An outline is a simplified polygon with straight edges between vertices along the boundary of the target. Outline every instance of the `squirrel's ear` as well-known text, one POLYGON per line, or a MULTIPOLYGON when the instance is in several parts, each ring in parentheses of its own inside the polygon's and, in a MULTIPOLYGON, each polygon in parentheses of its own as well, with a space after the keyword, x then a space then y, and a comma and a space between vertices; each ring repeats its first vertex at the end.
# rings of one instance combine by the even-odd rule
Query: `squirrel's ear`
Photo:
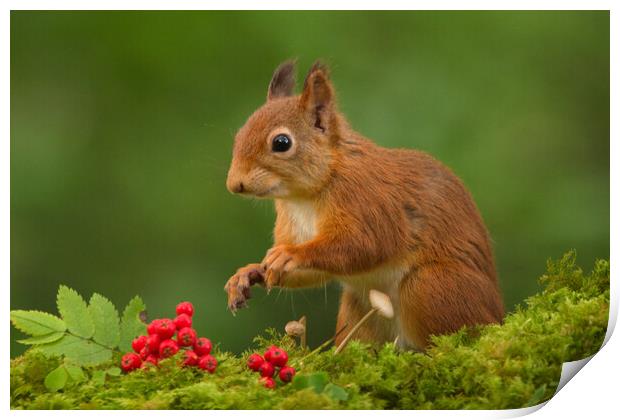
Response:
POLYGON ((279 65, 275 71, 269 86, 267 98, 269 100, 276 98, 292 96, 295 85, 295 60, 289 60, 279 65))
POLYGON ((328 128, 329 122, 333 113, 335 96, 333 87, 329 78, 329 73, 327 67, 317 60, 310 70, 305 80, 304 85, 303 92, 301 96, 300 103, 309 119, 314 126, 324 132, 328 128))

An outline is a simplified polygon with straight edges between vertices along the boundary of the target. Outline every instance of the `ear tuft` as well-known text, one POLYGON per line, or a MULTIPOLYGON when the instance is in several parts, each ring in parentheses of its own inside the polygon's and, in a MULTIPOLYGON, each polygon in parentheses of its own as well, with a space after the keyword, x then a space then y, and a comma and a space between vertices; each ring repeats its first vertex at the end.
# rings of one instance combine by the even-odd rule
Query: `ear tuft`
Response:
POLYGON ((292 96, 295 85, 295 67, 296 63, 295 60, 288 60, 278 66, 274 73, 269 86, 267 98, 269 101, 276 98, 292 96))
POLYGON ((304 87, 301 99, 301 104, 309 118, 314 126, 322 131, 326 131, 334 111, 334 91, 329 78, 329 70, 322 62, 316 61, 309 71, 304 82, 304 87))
POLYGON ((317 59, 313 64, 308 73, 304 82, 304 90, 306 90, 308 86, 310 80, 319 76, 329 81, 329 69, 324 63, 317 59))

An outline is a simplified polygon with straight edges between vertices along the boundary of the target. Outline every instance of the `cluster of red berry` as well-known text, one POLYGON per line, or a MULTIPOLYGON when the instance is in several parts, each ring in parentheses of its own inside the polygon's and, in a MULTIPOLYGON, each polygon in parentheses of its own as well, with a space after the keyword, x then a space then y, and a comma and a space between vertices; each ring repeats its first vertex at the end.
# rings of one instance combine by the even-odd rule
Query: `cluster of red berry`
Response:
POLYGON ((184 352, 183 366, 196 366, 213 374, 217 366, 217 360, 210 353, 212 349, 211 341, 207 338, 197 338, 196 331, 192 328, 192 318, 194 311, 193 305, 189 302, 181 302, 176 307, 177 318, 173 319, 155 319, 147 327, 148 336, 140 336, 133 340, 132 347, 135 353, 126 353, 121 360, 121 367, 126 373, 139 368, 145 368, 150 364, 156 366, 160 360, 175 355, 183 347, 192 347, 184 352), (172 338, 176 334, 176 340, 172 338))
POLYGON ((260 374, 260 382, 267 388, 275 388, 276 383, 273 378, 277 371, 280 381, 286 383, 291 382, 295 374, 295 368, 286 365, 288 361, 288 355, 286 351, 272 344, 262 356, 257 353, 250 355, 247 361, 248 368, 260 374))

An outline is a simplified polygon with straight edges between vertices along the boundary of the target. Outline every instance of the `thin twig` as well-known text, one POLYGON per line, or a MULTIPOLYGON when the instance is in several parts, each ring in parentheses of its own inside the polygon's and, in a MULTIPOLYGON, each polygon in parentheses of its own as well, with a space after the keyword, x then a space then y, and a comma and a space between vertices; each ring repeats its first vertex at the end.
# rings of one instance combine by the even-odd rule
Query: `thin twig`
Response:
POLYGON ((351 330, 336 349, 334 354, 337 354, 341 352, 348 342, 361 326, 365 323, 367 319, 371 317, 377 310, 376 308, 372 308, 351 330))

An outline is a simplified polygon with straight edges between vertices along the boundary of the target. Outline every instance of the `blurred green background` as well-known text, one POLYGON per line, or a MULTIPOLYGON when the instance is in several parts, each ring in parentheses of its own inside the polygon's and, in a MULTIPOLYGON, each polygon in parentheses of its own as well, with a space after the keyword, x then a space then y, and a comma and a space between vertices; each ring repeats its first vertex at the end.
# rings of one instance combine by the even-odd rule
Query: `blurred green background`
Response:
MULTIPOLYGON (((197 306, 196 329, 235 353, 248 347, 253 337, 268 327, 282 328, 286 321, 307 315, 311 346, 333 334, 339 287, 267 294, 257 289, 249 307, 234 317, 227 311, 223 285, 237 267, 261 260, 270 245, 274 214, 271 203, 246 200, 230 195, 224 187, 233 134, 263 101, 273 69, 286 58, 299 58, 301 78, 312 62, 321 56, 331 65, 342 108, 356 129, 384 146, 418 148, 429 152, 452 167, 471 189, 493 238, 501 284, 508 310, 539 289, 537 282, 548 257, 557 257, 570 248, 578 249, 579 262, 589 269, 595 257, 609 257, 609 12, 11 12, 11 308, 55 310, 55 293, 60 282, 89 297, 95 291, 107 296, 121 308, 135 294, 143 296, 152 317, 172 316, 176 302, 189 299, 197 306)), ((12 330, 11 355, 19 354, 25 348, 13 342, 20 335, 12 330)))

